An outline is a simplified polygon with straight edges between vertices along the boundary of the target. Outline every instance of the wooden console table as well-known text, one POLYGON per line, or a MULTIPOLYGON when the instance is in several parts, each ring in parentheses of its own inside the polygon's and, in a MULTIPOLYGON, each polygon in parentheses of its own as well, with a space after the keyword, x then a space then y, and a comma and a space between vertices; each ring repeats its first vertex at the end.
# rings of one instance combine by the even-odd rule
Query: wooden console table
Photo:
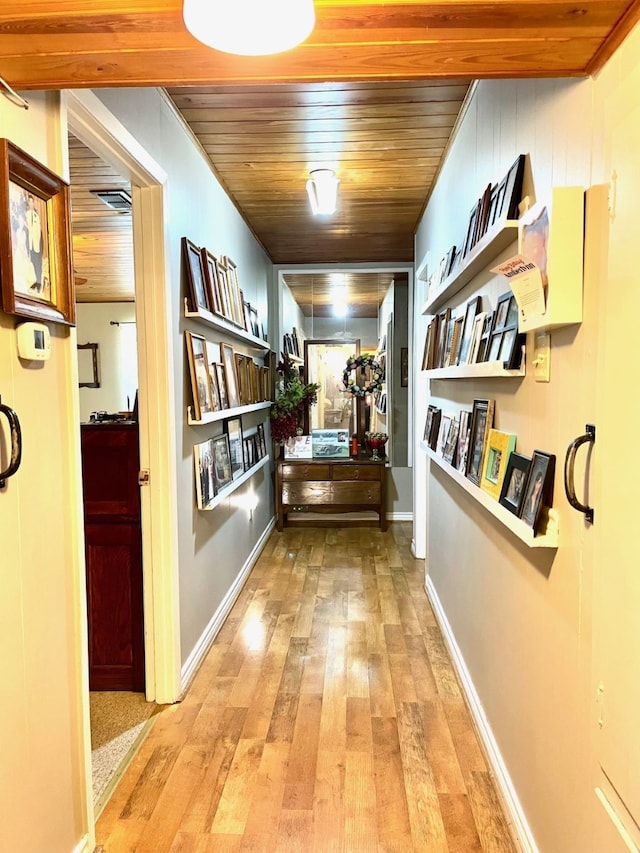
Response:
POLYGON ((275 474, 276 481, 275 492, 277 520, 277 528, 280 532, 286 524, 323 524, 315 520, 302 518, 304 512, 325 513, 342 513, 372 510, 378 514, 380 530, 386 531, 387 527, 386 512, 386 469, 384 461, 374 461, 363 457, 356 459, 340 459, 277 460, 275 474), (288 518, 288 514, 294 510, 296 515, 295 519, 288 518))

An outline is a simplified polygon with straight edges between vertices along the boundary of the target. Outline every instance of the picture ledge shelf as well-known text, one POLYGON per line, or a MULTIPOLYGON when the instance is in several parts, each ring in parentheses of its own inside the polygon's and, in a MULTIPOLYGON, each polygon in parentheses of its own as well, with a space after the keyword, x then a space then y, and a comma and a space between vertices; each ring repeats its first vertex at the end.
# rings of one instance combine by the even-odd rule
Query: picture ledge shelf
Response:
POLYGON ((235 324, 204 309, 200 308, 196 311, 191 311, 188 306, 188 301, 185 297, 184 305, 185 317, 198 320, 213 328, 220 330, 233 337, 250 345, 254 348, 261 351, 270 351, 270 345, 268 342, 249 333, 235 324))
POLYGON ((451 366, 447 367, 430 369, 422 372, 428 379, 454 379, 477 378, 520 378, 526 376, 526 367, 523 356, 522 367, 516 370, 508 370, 504 368, 504 362, 500 361, 488 362, 483 362, 466 365, 451 366))
POLYGON ((210 505, 203 509, 197 511, 207 512, 216 508, 224 499, 228 497, 238 488, 262 468, 270 461, 269 454, 260 460, 248 470, 227 486, 222 489, 213 499, 210 505))
POLYGON ((231 417, 238 416, 243 414, 268 408, 272 405, 270 401, 255 403, 233 408, 225 409, 205 414, 202 419, 197 420, 192 417, 192 407, 188 406, 187 410, 188 414, 188 421, 189 425, 201 425, 216 422, 231 417))
POLYGON ((431 460, 466 492, 480 504, 504 526, 508 528, 515 536, 531 548, 547 548, 554 549, 558 547, 559 541, 558 512, 552 509, 548 510, 547 530, 534 536, 532 530, 520 519, 504 507, 496 500, 448 463, 425 443, 420 441, 420 446, 431 460))
POLYGON ((428 295, 422 309, 422 315, 433 314, 448 301, 481 271, 501 252, 518 238, 518 220, 505 220, 499 223, 478 242, 456 270, 446 278, 436 293, 428 295))
POLYGON ((290 360, 292 364, 303 365, 304 363, 304 359, 298 356, 291 354, 289 354, 289 360, 290 360))

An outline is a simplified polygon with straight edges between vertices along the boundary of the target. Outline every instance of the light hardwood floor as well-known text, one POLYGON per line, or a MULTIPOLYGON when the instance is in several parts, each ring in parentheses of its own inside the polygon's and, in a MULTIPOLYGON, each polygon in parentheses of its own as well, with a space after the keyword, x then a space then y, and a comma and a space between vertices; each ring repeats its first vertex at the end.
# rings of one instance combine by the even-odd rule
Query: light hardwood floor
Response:
POLYGON ((273 534, 182 703, 164 709, 97 822, 97 840, 107 853, 207 853, 225 851, 283 851, 353 853, 384 851, 440 853, 511 853, 515 850, 465 704, 423 586, 423 563, 410 557, 410 525, 394 523, 386 534, 376 529, 290 529, 273 534))

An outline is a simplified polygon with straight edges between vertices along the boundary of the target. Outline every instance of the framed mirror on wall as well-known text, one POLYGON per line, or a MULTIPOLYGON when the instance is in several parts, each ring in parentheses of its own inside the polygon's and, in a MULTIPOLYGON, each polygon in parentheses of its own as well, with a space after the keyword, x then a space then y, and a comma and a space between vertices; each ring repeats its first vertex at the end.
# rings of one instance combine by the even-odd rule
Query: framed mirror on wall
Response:
POLYGON ((357 433, 360 437, 361 427, 358 416, 359 411, 358 400, 344 388, 343 374, 348 357, 360 354, 360 341, 355 339, 351 340, 311 340, 304 341, 304 371, 305 383, 318 383, 317 404, 311 407, 309 414, 309 423, 306 427, 306 432, 315 429, 348 429, 350 435, 357 433))

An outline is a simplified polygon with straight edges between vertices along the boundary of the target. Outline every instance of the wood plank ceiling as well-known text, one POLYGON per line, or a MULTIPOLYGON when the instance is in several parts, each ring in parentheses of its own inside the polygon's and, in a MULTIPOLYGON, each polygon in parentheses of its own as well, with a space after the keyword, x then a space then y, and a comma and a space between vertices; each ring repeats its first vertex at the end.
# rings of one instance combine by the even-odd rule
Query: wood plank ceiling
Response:
POLYGON ((180 0, 94 0, 40 0, 28 3, 5 0, 0 7, 0 75, 16 89, 122 86, 163 86, 167 90, 208 155, 217 174, 275 263, 299 264, 325 262, 411 261, 414 228, 431 188, 466 91, 472 79, 500 77, 583 76, 599 69, 640 17, 640 0, 493 0, 434 0, 430 4, 409 0, 315 0, 317 24, 306 42, 290 51, 271 57, 236 57, 205 48, 184 29, 180 0), (341 180, 338 214, 330 220, 312 219, 304 188, 311 167, 333 166, 341 180))

